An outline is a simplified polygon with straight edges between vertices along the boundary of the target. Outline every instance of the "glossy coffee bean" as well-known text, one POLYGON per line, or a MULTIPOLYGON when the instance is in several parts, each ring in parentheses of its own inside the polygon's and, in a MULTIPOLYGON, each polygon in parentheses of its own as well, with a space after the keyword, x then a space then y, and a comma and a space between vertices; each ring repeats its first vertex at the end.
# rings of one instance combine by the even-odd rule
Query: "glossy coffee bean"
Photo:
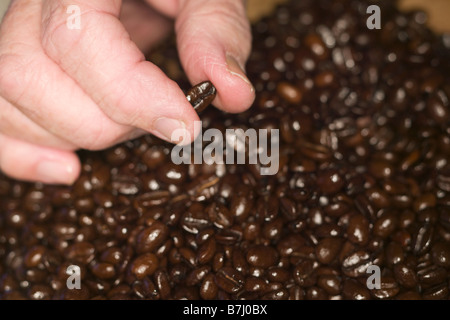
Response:
POLYGON ((210 81, 206 81, 200 83, 193 87, 187 92, 186 97, 191 104, 197 112, 203 111, 214 99, 216 94, 216 90, 210 81))

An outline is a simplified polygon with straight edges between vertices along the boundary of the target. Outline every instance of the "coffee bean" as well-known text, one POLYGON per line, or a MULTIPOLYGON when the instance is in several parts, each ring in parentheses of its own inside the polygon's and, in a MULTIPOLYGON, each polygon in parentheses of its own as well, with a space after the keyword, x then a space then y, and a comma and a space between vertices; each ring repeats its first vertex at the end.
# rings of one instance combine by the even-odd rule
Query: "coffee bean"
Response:
POLYGON ((114 266, 111 264, 103 262, 104 263, 98 263, 94 265, 91 269, 92 273, 98 278, 104 280, 114 278, 116 274, 115 271, 114 266))
POLYGON ((397 282, 396 282, 394 278, 388 277, 382 277, 380 281, 380 289, 375 288, 371 291, 374 296, 379 299, 386 299, 393 298, 400 290, 400 289, 397 282))
POLYGON ((278 255, 277 251, 273 248, 260 245, 249 248, 246 257, 249 264, 256 267, 268 268, 269 267, 275 265, 278 259, 278 255))
POLYGON ((336 193, 341 190, 342 187, 344 186, 345 182, 337 170, 330 169, 332 170, 328 170, 320 172, 317 177, 317 183, 321 191, 327 194, 332 194, 336 193))
POLYGON ((187 100, 188 100, 197 112, 201 112, 214 100, 216 93, 216 89, 210 81, 205 81, 196 85, 189 90, 186 95, 187 100))
POLYGON ((341 239, 334 237, 328 237, 330 238, 325 238, 320 241, 316 247, 316 256, 318 261, 324 264, 329 264, 335 259, 339 252, 341 248, 342 244, 343 241, 341 239))
POLYGON ((215 282, 215 277, 213 274, 210 274, 206 275, 202 283, 200 290, 200 295, 203 299, 208 300, 210 300, 215 299, 218 293, 218 287, 215 282))
POLYGON ((152 252, 161 245, 165 242, 169 234, 169 231, 166 225, 156 220, 150 227, 146 228, 140 232, 137 236, 136 250, 139 254, 141 253, 152 252))
POLYGON ((395 278, 398 282, 401 285, 406 288, 412 289, 416 287, 417 283, 417 278, 416 274, 411 268, 404 264, 401 264, 401 263, 394 266, 394 272, 395 278))
POLYGON ((284 99, 288 102, 292 104, 297 104, 301 102, 302 100, 303 95, 300 89, 294 85, 290 83, 286 82, 282 82, 277 85, 277 93, 284 99))
POLYGON ((229 267, 225 267, 218 270, 215 276, 214 280, 216 285, 221 289, 228 293, 236 293, 241 290, 245 283, 245 279, 243 275, 239 272, 229 267))
POLYGON ((368 289, 364 286, 355 280, 353 279, 349 279, 344 281, 343 286, 343 295, 345 299, 354 300, 366 300, 370 299, 370 293, 368 289))
POLYGON ((144 254, 139 256, 132 262, 130 271, 135 275, 137 279, 143 279, 144 277, 152 275, 156 270, 158 267, 158 263, 159 263, 158 259, 155 254, 150 253, 146 253, 144 254))
POLYGON ((351 216, 348 223, 347 232, 348 239, 353 243, 363 245, 367 244, 370 234, 370 226, 369 222, 363 215, 359 214, 354 214, 356 215, 351 216))
POLYGON ((341 280, 338 276, 334 275, 320 275, 317 281, 317 285, 324 290, 330 295, 336 295, 340 293, 341 291, 341 280))

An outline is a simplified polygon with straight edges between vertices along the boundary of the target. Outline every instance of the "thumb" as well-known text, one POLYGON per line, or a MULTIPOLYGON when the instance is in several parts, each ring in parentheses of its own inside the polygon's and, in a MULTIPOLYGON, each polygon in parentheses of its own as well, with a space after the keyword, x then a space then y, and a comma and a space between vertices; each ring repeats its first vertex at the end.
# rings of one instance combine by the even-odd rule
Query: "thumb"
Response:
POLYGON ((176 29, 179 52, 183 66, 191 82, 195 83, 208 79, 214 84, 217 90, 215 105, 228 112, 241 112, 250 107, 255 97, 254 89, 246 76, 244 67, 251 50, 251 32, 244 5, 242 0, 187 0, 181 1, 176 20, 176 29))

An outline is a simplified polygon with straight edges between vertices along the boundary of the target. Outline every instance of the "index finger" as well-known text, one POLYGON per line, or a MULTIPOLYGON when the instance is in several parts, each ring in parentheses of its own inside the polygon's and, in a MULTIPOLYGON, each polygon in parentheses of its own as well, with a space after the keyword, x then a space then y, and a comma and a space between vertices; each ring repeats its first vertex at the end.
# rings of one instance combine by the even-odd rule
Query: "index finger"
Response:
POLYGON ((194 129, 194 121, 198 120, 198 116, 176 83, 168 78, 161 70, 147 60, 132 41, 118 18, 122 1, 102 0, 98 1, 78 0, 68 1, 46 1, 43 5, 43 19, 42 40, 45 51, 65 72, 77 82, 109 117, 120 124, 129 125, 143 129, 152 133, 163 139, 170 141, 173 132, 178 129, 186 130, 193 140, 197 133, 194 129), (72 16, 79 19, 79 28, 69 28, 68 20, 71 16, 66 12, 69 7, 79 9, 79 15, 72 16))

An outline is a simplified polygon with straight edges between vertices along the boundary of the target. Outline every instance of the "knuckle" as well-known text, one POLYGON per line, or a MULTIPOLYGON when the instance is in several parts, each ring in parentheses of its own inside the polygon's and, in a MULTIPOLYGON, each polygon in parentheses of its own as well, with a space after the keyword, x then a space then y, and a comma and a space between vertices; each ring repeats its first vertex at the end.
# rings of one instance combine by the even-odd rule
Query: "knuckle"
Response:
POLYGON ((6 97, 10 100, 16 100, 22 95, 24 91, 28 86, 29 82, 33 77, 33 68, 29 68, 30 64, 22 59, 18 55, 12 54, 4 54, 0 56, 0 95, 6 97))
POLYGON ((120 142, 125 134, 125 130, 121 128, 107 127, 101 124, 93 124, 78 134, 76 140, 80 141, 76 144, 81 148, 86 150, 95 151, 102 150, 110 147, 120 142))

